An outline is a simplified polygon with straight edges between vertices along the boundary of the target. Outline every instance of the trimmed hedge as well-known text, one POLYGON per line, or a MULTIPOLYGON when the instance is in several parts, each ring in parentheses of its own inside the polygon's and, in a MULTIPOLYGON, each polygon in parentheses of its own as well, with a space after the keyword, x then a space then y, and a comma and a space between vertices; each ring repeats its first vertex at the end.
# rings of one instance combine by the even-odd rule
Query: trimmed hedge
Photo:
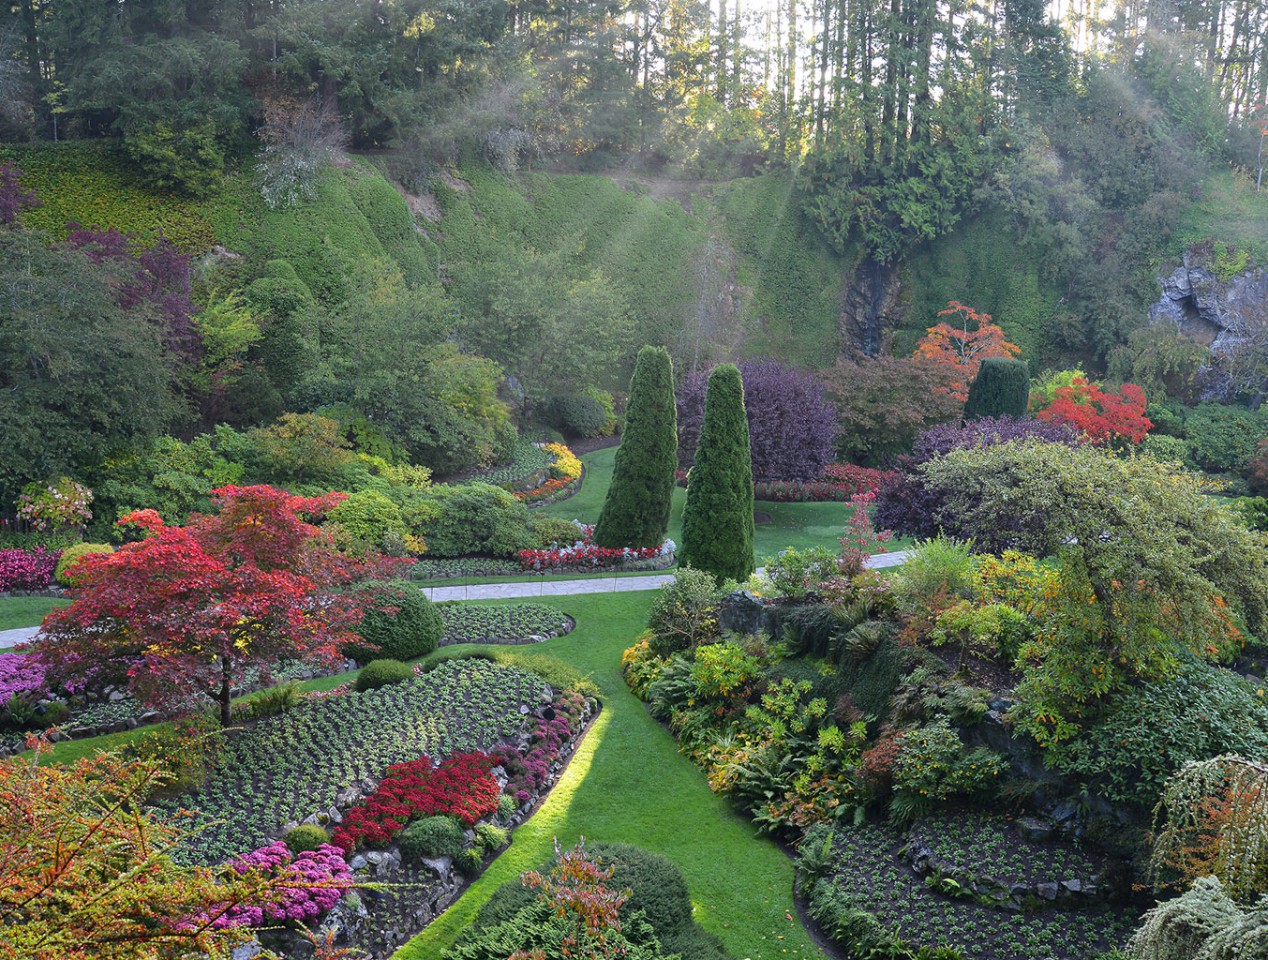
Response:
POLYGON ((400 661, 391 659, 380 659, 372 661, 364 667, 358 675, 354 684, 355 691, 362 692, 405 682, 414 677, 413 669, 400 661))
POLYGON ((982 362, 978 372, 970 388, 964 411, 965 419, 1006 416, 1023 417, 1027 412, 1030 385, 1029 370, 1027 361, 1011 358, 986 358, 982 362))

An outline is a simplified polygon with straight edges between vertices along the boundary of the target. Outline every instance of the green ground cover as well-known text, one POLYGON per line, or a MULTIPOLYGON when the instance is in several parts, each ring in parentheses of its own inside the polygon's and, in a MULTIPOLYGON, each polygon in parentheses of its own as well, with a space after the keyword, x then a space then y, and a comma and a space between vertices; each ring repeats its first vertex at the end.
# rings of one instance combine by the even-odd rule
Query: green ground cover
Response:
POLYGON ((645 624, 653 593, 580 596, 542 599, 577 619, 575 632, 528 648, 491 648, 511 662, 522 656, 552 655, 589 675, 600 688, 604 708, 561 780, 539 811, 515 832, 512 844, 451 909, 395 955, 400 960, 439 958, 497 887, 550 856, 555 838, 570 847, 581 835, 594 842, 629 842, 667 856, 681 868, 690 887, 697 921, 721 938, 734 956, 755 959, 823 957, 799 923, 792 899, 792 862, 769 840, 755 838, 753 829, 724 799, 711 793, 702 772, 678 753, 674 742, 627 689, 620 672, 620 655, 645 624))
POLYGON ((40 625, 45 615, 54 609, 68 605, 70 601, 49 597, 0 597, 0 631, 40 625))

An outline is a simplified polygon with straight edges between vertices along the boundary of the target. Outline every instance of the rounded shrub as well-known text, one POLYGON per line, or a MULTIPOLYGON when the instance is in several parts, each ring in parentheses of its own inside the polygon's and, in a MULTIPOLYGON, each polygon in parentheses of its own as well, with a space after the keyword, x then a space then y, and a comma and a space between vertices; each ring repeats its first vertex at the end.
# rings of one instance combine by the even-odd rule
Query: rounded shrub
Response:
POLYGON ((477 875, 483 869, 483 858, 479 851, 473 848, 469 848, 461 851, 455 858, 454 865, 459 872, 469 877, 477 875))
POLYGON ((328 512, 327 521, 334 532, 336 541, 340 547, 360 553, 381 548, 386 538, 394 534, 402 537, 408 531, 402 516, 400 507, 384 494, 378 491, 368 489, 354 492, 328 512))
POLYGON ((676 934, 690 924, 692 907, 687 884, 680 869, 666 857, 630 844, 616 843, 594 843, 586 848, 605 867, 614 871, 609 885, 617 889, 628 888, 632 891, 623 911, 642 910, 648 921, 662 938, 676 934))
POLYGON ((530 526, 530 514, 527 507, 506 490, 487 483, 474 482, 460 485, 435 485, 428 492, 429 509, 427 518, 420 523, 420 530, 428 545, 428 554, 435 557, 452 557, 476 554, 512 556, 537 544, 530 526))
POLYGON ((504 828, 488 823, 479 823, 474 828, 478 841, 485 851, 492 853, 506 845, 509 837, 509 831, 504 828))
POLYGON ((444 632, 444 623, 440 611, 419 589, 404 581, 376 581, 357 587, 368 607, 356 631, 364 643, 349 646, 344 652, 362 665, 376 658, 403 661, 419 658, 435 651, 444 632))
POLYGON ((570 520, 542 515, 532 517, 531 528, 539 546, 544 548, 548 548, 557 543, 564 544, 572 544, 582 538, 582 533, 577 524, 570 520))
POLYGON ((284 839, 286 845, 292 854, 314 851, 319 847, 330 842, 330 836, 326 830, 316 824, 301 824, 287 833, 284 839))
POLYGON ((416 861, 423 858, 431 858, 443 856, 456 857, 464 851, 465 838, 462 830, 452 818, 445 816, 433 816, 418 820, 406 827, 399 839, 401 853, 406 859, 416 861))
POLYGON ((92 543, 78 543, 66 548, 61 554, 55 569, 54 576, 58 583, 64 586, 74 586, 75 576, 71 568, 83 557, 91 554, 114 553, 114 548, 108 544, 92 543))
POLYGON ((372 661, 363 668, 357 677, 354 686, 357 691, 363 692, 407 681, 414 676, 412 668, 398 660, 388 659, 379 659, 372 661))
POLYGON ((566 433, 581 437, 594 437, 600 435, 608 419, 608 412, 599 400, 585 394, 565 394, 551 397, 546 406, 546 420, 566 433))

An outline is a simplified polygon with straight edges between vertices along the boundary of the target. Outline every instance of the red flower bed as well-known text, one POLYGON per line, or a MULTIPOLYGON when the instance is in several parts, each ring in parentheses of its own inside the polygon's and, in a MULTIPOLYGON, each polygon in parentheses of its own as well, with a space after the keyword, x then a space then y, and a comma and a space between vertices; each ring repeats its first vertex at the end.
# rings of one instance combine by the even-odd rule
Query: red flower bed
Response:
POLYGON ((824 479, 813 481, 783 481, 759 483, 755 484, 755 497, 759 500, 782 502, 848 502, 857 494, 873 493, 896 478, 897 473, 849 464, 829 464, 824 471, 824 479))
POLYGON ((0 549, 0 591, 15 590, 43 590, 50 586, 61 552, 47 550, 44 546, 40 546, 30 551, 17 548, 0 549))
POLYGON ((489 773, 495 761, 484 753, 474 752, 453 755, 436 768, 427 757, 387 768, 387 775, 370 796, 350 810, 332 836, 332 843, 350 854, 361 845, 377 847, 386 845, 412 820, 435 815, 452 815, 469 825, 496 812, 501 792, 498 783, 489 773))
POLYGON ((593 525, 581 527, 581 536, 575 543, 551 548, 521 550, 518 556, 522 568, 526 570, 579 569, 598 569, 635 561, 640 561, 669 556, 677 548, 673 541, 666 540, 657 548, 607 548, 596 545, 591 539, 593 525))

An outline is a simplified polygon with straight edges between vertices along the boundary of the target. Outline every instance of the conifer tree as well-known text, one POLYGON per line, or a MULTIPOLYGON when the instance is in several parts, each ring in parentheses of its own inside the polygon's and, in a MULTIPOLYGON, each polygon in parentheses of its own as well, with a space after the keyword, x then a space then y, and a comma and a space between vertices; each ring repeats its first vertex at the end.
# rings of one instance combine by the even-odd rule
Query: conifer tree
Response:
POLYGON ((1024 416, 1027 410, 1029 395, 1029 373, 1026 361, 1017 359, 993 357, 984 359, 970 387, 964 413, 965 419, 976 419, 984 417, 1024 416))
POLYGON ((717 579, 746 580, 754 570, 754 504, 749 435, 740 372, 733 364, 723 364, 714 369, 709 378, 703 423, 690 476, 683 522, 683 542, 679 556, 680 564, 709 572, 717 579))
POLYGON ((616 454, 613 478, 593 534, 593 541, 603 547, 656 547, 663 541, 668 529, 677 463, 677 433, 672 364, 668 351, 662 347, 644 346, 639 354, 631 381, 622 442, 616 454))

